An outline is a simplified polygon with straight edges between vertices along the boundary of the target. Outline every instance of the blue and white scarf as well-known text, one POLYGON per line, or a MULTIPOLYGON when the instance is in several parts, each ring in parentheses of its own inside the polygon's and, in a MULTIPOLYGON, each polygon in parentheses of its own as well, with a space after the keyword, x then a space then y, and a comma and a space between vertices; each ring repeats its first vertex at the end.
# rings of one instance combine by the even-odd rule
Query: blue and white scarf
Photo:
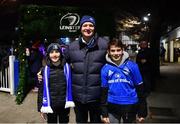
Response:
MULTIPOLYGON (((51 69, 47 66, 45 66, 43 78, 44 79, 43 82, 44 80, 43 95, 43 101, 42 106, 40 110, 43 113, 53 113, 53 111, 50 104, 49 86, 48 83, 49 85, 49 79, 48 81, 50 70, 51 69)), ((64 74, 66 78, 66 85, 67 83, 66 92, 66 99, 65 108, 74 107, 75 105, 72 99, 72 91, 71 86, 72 86, 71 82, 72 84, 71 79, 71 70, 69 64, 66 63, 64 66, 64 74)))

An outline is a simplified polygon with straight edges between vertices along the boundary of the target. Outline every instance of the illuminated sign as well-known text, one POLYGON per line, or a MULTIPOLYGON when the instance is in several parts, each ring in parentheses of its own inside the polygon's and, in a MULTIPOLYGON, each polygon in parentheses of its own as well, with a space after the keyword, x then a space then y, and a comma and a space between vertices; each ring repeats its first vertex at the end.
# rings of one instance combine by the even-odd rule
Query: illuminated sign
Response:
POLYGON ((78 32, 76 31, 80 29, 80 28, 79 24, 78 26, 80 20, 80 16, 76 13, 67 13, 67 14, 61 17, 60 22, 60 27, 59 25, 60 30, 68 30, 70 32, 78 32))

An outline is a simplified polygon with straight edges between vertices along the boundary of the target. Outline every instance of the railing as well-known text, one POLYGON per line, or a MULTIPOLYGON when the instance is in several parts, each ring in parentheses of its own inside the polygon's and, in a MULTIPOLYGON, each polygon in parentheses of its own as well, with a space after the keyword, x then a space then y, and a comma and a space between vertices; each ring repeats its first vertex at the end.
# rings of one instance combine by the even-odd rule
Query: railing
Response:
POLYGON ((0 91, 10 92, 9 78, 9 67, 5 68, 2 68, 0 71, 0 91))
POLYGON ((16 71, 14 71, 18 69, 18 67, 16 63, 15 62, 15 56, 11 55, 10 57, 9 55, 9 67, 2 67, 0 71, 0 91, 9 92, 10 92, 10 94, 14 95, 15 93, 15 86, 17 86, 16 83, 17 85, 17 81, 15 79, 15 74, 17 78, 18 72, 16 71), (17 74, 14 73, 16 72, 17 74))

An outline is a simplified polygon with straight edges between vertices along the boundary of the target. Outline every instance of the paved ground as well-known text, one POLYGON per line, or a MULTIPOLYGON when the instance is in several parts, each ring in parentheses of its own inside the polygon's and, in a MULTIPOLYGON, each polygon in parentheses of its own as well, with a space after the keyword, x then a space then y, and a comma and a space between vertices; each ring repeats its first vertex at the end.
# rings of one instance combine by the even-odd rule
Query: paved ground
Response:
MULTIPOLYGON (((13 96, 8 93, 2 92, 0 92, 0 123, 46 123, 41 118, 39 113, 37 111, 37 93, 30 92, 27 96, 22 105, 16 105, 15 100, 15 96, 13 96)), ((73 109, 71 111, 70 122, 75 122, 74 114, 73 109)))
POLYGON ((149 120, 151 121, 149 122, 180 122, 180 64, 178 63, 166 63, 162 66, 160 66, 160 77, 157 81, 156 85, 155 92, 152 93, 148 99, 149 104, 151 112, 153 118, 149 120))
POLYGON ((23 104, 19 105, 16 105, 15 100, 15 96, 13 96, 7 93, 0 92, 0 122, 3 123, 35 123, 39 123, 43 122, 40 117, 39 114, 36 109, 36 98, 37 94, 33 93, 29 93, 25 100, 23 104))
MULTIPOLYGON (((160 67, 161 71, 161 76, 157 81, 157 85, 155 90, 156 91, 152 93, 148 99, 149 107, 151 112, 150 115, 146 121, 147 122, 154 122, 158 123, 169 122, 180 122, 180 70, 180 64, 167 63, 166 65, 160 67)), ((1 92, 0 93, 0 123, 46 123, 41 119, 39 114, 37 111, 36 107, 37 93, 30 92, 24 101, 22 105, 16 105, 15 100, 15 96, 10 95, 9 93, 1 92)), ((74 113, 72 109, 71 111, 70 120, 71 124, 75 122, 74 113)))

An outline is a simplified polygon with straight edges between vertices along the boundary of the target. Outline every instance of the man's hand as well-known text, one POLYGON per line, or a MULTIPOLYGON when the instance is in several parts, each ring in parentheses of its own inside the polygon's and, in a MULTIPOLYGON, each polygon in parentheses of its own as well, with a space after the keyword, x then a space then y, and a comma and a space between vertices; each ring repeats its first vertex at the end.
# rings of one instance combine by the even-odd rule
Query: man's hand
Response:
POLYGON ((143 64, 146 63, 147 60, 145 59, 141 59, 141 63, 143 64))
POLYGON ((42 81, 42 77, 41 72, 40 70, 37 74, 38 80, 40 83, 42 81))
POLYGON ((145 118, 143 117, 138 117, 136 118, 138 123, 143 123, 145 120, 145 118))
POLYGON ((102 120, 103 123, 110 123, 109 118, 110 117, 103 117, 102 120))

